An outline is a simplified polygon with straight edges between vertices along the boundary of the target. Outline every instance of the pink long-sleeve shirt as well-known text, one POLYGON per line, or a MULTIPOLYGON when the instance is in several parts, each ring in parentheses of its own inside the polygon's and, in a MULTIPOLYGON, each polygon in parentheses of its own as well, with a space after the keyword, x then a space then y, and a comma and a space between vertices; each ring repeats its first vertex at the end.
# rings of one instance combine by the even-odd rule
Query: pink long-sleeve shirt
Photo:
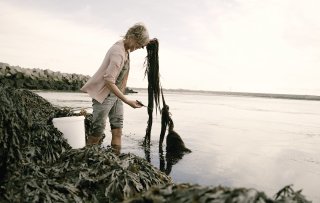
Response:
POLYGON ((128 77, 129 69, 125 64, 128 60, 128 55, 129 53, 125 50, 123 40, 120 40, 113 45, 107 52, 103 61, 100 67, 97 71, 86 83, 80 90, 89 94, 89 96, 101 103, 103 102, 110 92, 110 89, 106 85, 106 81, 111 83, 116 84, 119 75, 121 71, 125 68, 127 68, 124 76, 122 80, 119 88, 124 89, 126 85, 128 77))

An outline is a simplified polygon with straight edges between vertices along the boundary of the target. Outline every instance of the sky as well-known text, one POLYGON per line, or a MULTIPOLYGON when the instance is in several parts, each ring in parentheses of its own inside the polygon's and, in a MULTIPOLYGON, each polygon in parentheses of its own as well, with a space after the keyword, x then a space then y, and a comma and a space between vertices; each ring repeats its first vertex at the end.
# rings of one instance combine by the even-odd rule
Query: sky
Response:
MULTIPOLYGON (((147 26, 151 38, 157 38, 159 42, 159 62, 162 87, 168 89, 182 89, 247 92, 278 93, 320 95, 320 16, 319 12, 320 1, 316 0, 174 0, 166 0, 159 1, 153 0, 119 0, 115 1, 103 0, 0 0, 0 61, 25 68, 35 68, 48 69, 65 73, 75 73, 92 76, 99 67, 108 49, 125 34, 128 28, 138 22, 142 22, 147 26)), ((144 77, 146 49, 131 52, 131 69, 128 83, 129 87, 147 88, 147 78, 144 77)))

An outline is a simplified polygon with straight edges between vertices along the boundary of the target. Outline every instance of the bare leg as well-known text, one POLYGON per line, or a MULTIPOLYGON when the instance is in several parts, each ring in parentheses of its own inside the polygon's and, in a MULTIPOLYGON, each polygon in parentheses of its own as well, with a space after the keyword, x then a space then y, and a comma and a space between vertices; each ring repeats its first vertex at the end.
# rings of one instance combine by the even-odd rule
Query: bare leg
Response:
POLYGON ((122 132, 122 128, 116 128, 111 130, 112 134, 111 146, 113 149, 115 153, 119 155, 121 150, 121 140, 122 132))
POLYGON ((121 146, 121 140, 122 132, 122 128, 116 128, 111 130, 112 134, 111 146, 115 145, 117 146, 121 146))
POLYGON ((86 146, 95 145, 96 144, 100 144, 100 139, 101 141, 102 136, 97 136, 89 135, 86 141, 86 146))

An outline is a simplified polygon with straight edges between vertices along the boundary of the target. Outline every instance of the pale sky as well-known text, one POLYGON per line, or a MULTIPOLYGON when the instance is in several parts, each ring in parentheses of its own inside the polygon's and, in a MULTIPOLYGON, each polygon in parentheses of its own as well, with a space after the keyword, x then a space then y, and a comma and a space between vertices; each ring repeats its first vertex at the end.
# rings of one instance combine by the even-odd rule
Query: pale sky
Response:
MULTIPOLYGON (((320 1, 316 0, 165 0, 119 0, 115 1, 99 0, 0 0, 0 61, 13 65, 18 65, 25 68, 34 68, 49 69, 60 72, 93 75, 100 65, 108 48, 123 36, 129 27, 138 22, 142 22, 148 27, 150 36, 158 38, 160 43, 159 56, 161 83, 164 88, 224 91, 259 92, 320 95, 320 1)), ((147 50, 139 50, 131 53, 131 70, 128 83, 130 87, 147 87, 147 81, 144 77, 144 69, 143 65, 147 50)))

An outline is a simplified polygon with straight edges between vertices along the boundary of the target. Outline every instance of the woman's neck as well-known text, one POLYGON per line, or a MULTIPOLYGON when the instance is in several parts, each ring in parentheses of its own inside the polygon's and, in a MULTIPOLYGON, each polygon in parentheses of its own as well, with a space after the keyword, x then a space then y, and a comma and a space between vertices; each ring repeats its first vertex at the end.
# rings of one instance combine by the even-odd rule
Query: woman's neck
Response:
POLYGON ((124 47, 126 52, 128 52, 129 48, 129 41, 127 39, 123 39, 123 41, 124 47))

